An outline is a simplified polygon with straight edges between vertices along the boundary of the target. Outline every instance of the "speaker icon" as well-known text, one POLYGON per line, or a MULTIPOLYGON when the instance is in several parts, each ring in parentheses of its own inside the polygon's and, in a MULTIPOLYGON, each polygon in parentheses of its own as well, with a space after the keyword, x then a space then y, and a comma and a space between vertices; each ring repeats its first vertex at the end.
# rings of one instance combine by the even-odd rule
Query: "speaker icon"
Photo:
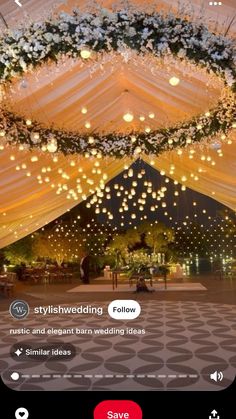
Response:
POLYGON ((221 372, 215 371, 214 373, 210 374, 210 379, 216 381, 214 382, 222 381, 224 377, 223 373, 220 371, 221 372))

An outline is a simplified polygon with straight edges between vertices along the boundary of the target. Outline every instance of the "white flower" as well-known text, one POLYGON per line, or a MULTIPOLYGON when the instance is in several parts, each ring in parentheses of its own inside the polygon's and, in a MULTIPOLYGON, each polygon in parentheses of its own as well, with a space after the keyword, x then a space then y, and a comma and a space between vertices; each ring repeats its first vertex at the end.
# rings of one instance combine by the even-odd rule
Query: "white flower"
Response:
POLYGON ((63 22, 59 24, 59 27, 62 31, 66 31, 64 32, 68 31, 69 27, 68 23, 63 22))
POLYGON ((131 27, 128 28, 127 34, 131 37, 133 37, 137 35, 136 29, 135 28, 131 26, 131 27))
POLYGON ((53 40, 55 43, 59 43, 61 40, 60 36, 58 35, 60 34, 54 34, 53 36, 53 40))
POLYGON ((24 71, 26 71, 27 67, 27 65, 23 59, 22 56, 19 61, 19 65, 21 66, 24 71))
POLYGON ((22 48, 25 52, 29 52, 31 48, 29 44, 25 43, 22 48))
POLYGON ((49 32, 45 33, 43 36, 46 40, 48 42, 52 42, 53 38, 53 34, 49 32))
POLYGON ((186 56, 186 50, 182 48, 182 49, 179 50, 178 55, 179 58, 185 58, 186 56))
POLYGON ((228 85, 228 86, 232 86, 236 81, 234 77, 233 76, 232 71, 228 69, 226 69, 224 73, 225 74, 225 78, 228 85))
POLYGON ((118 21, 118 17, 116 13, 110 13, 109 16, 109 20, 114 23, 116 23, 118 21))
POLYGON ((108 17, 110 13, 108 9, 104 8, 102 8, 101 11, 101 16, 104 17, 108 17))
POLYGON ((100 17, 97 16, 97 17, 92 20, 91 23, 93 26, 98 26, 96 27, 101 26, 102 22, 100 18, 100 17))

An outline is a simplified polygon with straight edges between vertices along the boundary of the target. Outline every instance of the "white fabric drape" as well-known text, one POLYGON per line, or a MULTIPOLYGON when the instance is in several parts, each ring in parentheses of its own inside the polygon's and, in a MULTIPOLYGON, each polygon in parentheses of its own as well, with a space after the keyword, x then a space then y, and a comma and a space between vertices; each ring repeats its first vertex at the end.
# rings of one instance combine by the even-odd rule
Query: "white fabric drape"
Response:
MULTIPOLYGON (((91 121, 92 129, 104 132, 128 129, 121 116, 128 110, 133 112, 135 116, 133 128, 142 130, 147 125, 154 128, 186 119, 207 109, 216 102, 222 87, 221 83, 212 79, 206 88, 207 78, 202 72, 192 72, 187 68, 183 69, 172 66, 164 72, 161 68, 151 72, 151 65, 156 67, 151 58, 146 60, 146 68, 140 60, 131 60, 127 63, 117 58, 116 62, 112 64, 107 57, 108 63, 104 62, 103 69, 96 68, 91 75, 87 64, 82 67, 79 61, 75 63, 65 62, 61 67, 45 66, 36 71, 34 75, 26 75, 27 87, 23 89, 20 82, 14 82, 8 93, 8 99, 15 111, 20 112, 48 124, 52 122, 57 126, 74 130, 85 131, 84 125, 87 120, 91 121), (177 74, 181 81, 177 89, 168 85, 168 77, 173 73, 177 74), (89 110, 85 116, 81 113, 81 106, 86 106, 89 110), (155 113, 155 119, 147 118, 150 111, 155 113), (137 117, 145 114, 145 121, 141 123, 137 117)), ((53 163, 51 156, 38 152, 20 151, 14 147, 7 146, 0 154, 0 248, 1 248, 30 233, 64 213, 82 200, 82 194, 88 196, 99 184, 103 175, 107 175, 106 182, 122 171, 125 163, 130 165, 131 159, 118 160, 109 158, 100 160, 101 175, 92 173, 95 160, 72 156, 59 156, 57 163, 53 163), (77 191, 78 178, 83 191, 77 194, 77 199, 67 197, 70 190, 77 191), (60 194, 56 194, 60 184, 65 187, 60 194), (33 156, 38 157, 38 161, 31 162, 33 156), (71 160, 75 160, 75 165, 71 166, 71 160), (68 178, 63 178, 63 172, 68 178), (88 179, 94 182, 88 184, 88 179), (81 167, 83 172, 78 172, 81 167)), ((189 150, 184 151, 180 157, 175 151, 156 157, 143 157, 148 163, 153 159, 157 170, 165 170, 167 176, 171 177, 191 188, 213 198, 235 210, 236 206, 236 135, 231 134, 232 144, 222 146, 223 157, 218 156, 217 150, 195 145, 193 159, 189 159, 189 150), (171 165, 174 166, 174 174, 169 174, 171 165), (212 160, 200 159, 204 155, 212 160), (215 160, 215 165, 210 164, 215 160)), ((32 21, 44 19, 51 7, 69 9, 74 5, 80 6, 87 2, 71 0, 65 2, 46 0, 22 0, 24 7, 20 8, 11 0, 1 0, 0 10, 10 27, 17 27, 20 21, 25 19, 26 12, 32 21)), ((204 2, 209 22, 217 19, 223 34, 235 12, 235 0, 225 0, 223 5, 215 8, 204 2)), ((167 9, 177 7, 177 1, 165 0, 159 7, 167 9)), ((194 0, 196 14, 200 13, 202 1, 194 0)), ((111 1, 102 1, 103 7, 111 5, 111 1)), ((235 29, 235 23, 230 30, 232 34, 235 29)), ((0 20, 0 30, 4 26, 0 20)))
POLYGON ((39 153, 24 152, 10 147, 0 153, 0 180, 1 184, 0 193, 0 248, 29 234, 58 217, 83 200, 84 195, 88 196, 101 184, 104 174, 107 182, 122 171, 125 164, 130 164, 130 159, 126 159, 120 160, 107 158, 102 160, 101 164, 102 170, 102 174, 93 174, 92 169, 96 160, 92 159, 80 158, 79 160, 60 156, 57 163, 52 162, 51 157, 39 153), (59 194, 55 193, 58 189, 58 185, 63 185, 67 187, 59 194), (37 156, 39 160, 32 163, 31 158, 37 156), (43 182, 41 185, 36 177, 41 176, 43 182), (73 190, 77 195, 76 200, 70 192, 73 190), (74 167, 69 164, 72 161, 77 163, 74 167), (81 185, 81 191, 78 193, 77 185, 81 185), (63 178, 63 174, 67 174, 67 179, 63 178), (71 194, 71 199, 67 199, 68 194, 71 194), (14 155, 15 161, 10 160, 14 155), (46 173, 41 170, 48 169, 46 173), (16 167, 20 167, 20 170, 16 170, 16 167))

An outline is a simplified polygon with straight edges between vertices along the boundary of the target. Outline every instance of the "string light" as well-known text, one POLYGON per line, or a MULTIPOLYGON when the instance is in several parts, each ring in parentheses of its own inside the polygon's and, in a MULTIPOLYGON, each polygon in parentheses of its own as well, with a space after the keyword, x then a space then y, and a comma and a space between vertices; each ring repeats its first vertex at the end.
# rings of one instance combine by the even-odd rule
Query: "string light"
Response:
POLYGON ((57 140, 55 138, 51 138, 48 142, 47 146, 47 150, 51 153, 53 153, 57 151, 57 140))

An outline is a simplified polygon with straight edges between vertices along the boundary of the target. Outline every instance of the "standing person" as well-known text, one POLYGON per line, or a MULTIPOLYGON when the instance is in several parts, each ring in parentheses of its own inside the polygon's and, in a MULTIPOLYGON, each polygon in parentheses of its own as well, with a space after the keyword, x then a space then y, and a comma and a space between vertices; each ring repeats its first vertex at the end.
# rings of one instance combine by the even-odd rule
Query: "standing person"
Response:
POLYGON ((86 253, 85 253, 82 258, 80 262, 80 276, 83 283, 88 284, 89 282, 89 255, 86 253))

